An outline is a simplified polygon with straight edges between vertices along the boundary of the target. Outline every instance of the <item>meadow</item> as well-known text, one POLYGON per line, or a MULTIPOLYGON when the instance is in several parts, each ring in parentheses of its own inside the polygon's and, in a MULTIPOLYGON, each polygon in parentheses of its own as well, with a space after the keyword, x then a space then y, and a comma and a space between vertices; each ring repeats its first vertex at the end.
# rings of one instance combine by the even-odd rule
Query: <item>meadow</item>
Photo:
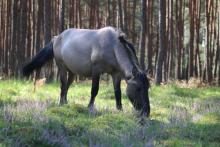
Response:
POLYGON ((181 147, 190 146, 194 147, 211 146, 215 147, 220 146, 220 87, 214 87, 192 88, 184 87, 175 84, 171 84, 159 86, 152 85, 149 91, 151 107, 151 113, 150 118, 146 118, 142 124, 140 120, 125 94, 125 83, 122 84, 122 97, 123 111, 118 111, 115 106, 115 102, 112 83, 110 82, 102 82, 100 86, 100 90, 95 102, 95 110, 91 113, 87 107, 90 95, 91 82, 73 83, 69 89, 68 98, 68 104, 61 106, 58 105, 60 88, 58 83, 47 84, 36 88, 35 92, 32 81, 5 80, 0 80, 0 146, 23 146, 27 147, 38 146, 69 147, 73 146, 118 147, 129 147, 154 146, 159 147, 168 146, 181 147))

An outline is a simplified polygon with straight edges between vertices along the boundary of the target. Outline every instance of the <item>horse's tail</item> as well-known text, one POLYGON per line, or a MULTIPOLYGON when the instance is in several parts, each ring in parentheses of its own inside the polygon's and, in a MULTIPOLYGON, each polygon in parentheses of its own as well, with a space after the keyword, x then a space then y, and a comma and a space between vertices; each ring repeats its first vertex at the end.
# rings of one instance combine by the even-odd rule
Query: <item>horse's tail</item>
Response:
POLYGON ((53 50, 53 43, 51 40, 44 48, 40 50, 34 58, 24 66, 22 71, 24 76, 28 76, 27 77, 36 69, 39 69, 47 62, 53 59, 54 55, 53 50))

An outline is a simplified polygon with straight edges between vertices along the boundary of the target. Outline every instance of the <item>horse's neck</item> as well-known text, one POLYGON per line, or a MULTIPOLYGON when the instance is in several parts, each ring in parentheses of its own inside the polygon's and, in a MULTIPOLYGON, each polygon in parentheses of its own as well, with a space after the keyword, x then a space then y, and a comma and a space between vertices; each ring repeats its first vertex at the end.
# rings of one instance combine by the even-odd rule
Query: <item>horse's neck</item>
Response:
POLYGON ((132 70, 134 67, 134 66, 131 60, 128 56, 128 55, 126 51, 121 45, 117 45, 114 49, 115 55, 118 63, 122 71, 123 72, 125 77, 127 78, 132 76, 132 70))

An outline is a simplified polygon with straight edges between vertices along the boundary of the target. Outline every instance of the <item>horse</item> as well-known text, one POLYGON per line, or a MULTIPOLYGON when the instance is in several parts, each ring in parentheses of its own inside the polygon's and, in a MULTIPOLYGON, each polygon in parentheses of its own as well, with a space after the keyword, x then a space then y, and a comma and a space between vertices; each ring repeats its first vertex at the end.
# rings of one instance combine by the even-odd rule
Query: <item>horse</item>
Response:
POLYGON ((53 37, 51 41, 42 49, 37 54, 32 60, 25 64, 22 71, 24 76, 28 77, 34 70, 39 69, 47 62, 53 59, 55 59, 58 68, 60 72, 60 81, 61 85, 60 100, 61 105, 67 103, 67 94, 69 87, 72 83, 74 75, 79 75, 91 77, 92 81, 91 94, 90 100, 88 107, 92 109, 94 105, 95 98, 98 93, 99 87, 100 75, 104 73, 110 74, 112 78, 116 103, 116 107, 118 110, 122 110, 121 95, 121 80, 125 79, 127 86, 126 93, 134 108, 143 115, 148 117, 150 113, 150 104, 148 95, 149 81, 145 72, 140 68, 134 46, 125 38, 125 34, 118 29, 111 27, 106 27, 99 29, 78 29, 72 28, 65 30, 57 36, 53 37))

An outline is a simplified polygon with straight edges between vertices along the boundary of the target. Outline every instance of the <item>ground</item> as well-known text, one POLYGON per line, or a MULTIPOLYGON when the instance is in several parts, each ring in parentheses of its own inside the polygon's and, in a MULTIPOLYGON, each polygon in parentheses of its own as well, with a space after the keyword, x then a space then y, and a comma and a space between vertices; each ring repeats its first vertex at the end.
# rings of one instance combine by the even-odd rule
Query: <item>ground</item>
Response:
POLYGON ((151 117, 141 122, 129 101, 125 95, 125 84, 122 85, 123 99, 122 98, 123 111, 118 111, 115 107, 115 103, 112 83, 101 82, 100 90, 95 102, 95 110, 92 112, 88 111, 87 105, 89 101, 91 83, 89 81, 81 83, 73 83, 68 94, 68 104, 63 106, 58 105, 60 88, 58 83, 49 84, 38 87, 34 90, 33 82, 29 81, 8 80, 0 82, 0 146, 62 146, 66 147, 73 146, 101 146, 105 147, 110 146, 126 146, 136 147, 143 146, 193 146, 211 146, 215 147, 220 145, 220 87, 194 88, 181 88, 176 85, 164 85, 159 87, 152 85, 149 92, 151 105, 151 117))

